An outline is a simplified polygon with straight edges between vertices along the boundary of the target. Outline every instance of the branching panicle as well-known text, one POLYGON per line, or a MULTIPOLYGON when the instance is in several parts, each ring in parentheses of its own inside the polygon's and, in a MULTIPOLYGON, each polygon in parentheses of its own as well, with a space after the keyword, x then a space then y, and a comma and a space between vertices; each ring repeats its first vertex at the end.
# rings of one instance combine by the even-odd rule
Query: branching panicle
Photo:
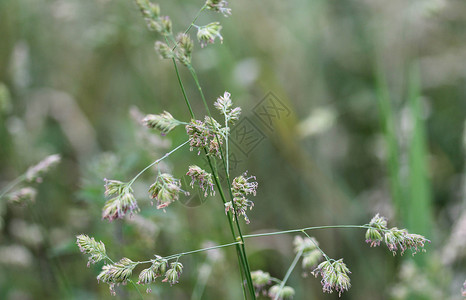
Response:
POLYGON ((203 122, 199 120, 192 120, 190 124, 186 125, 186 130, 189 137, 190 143, 190 148, 191 152, 196 147, 198 151, 198 156, 202 150, 206 149, 208 154, 214 156, 221 157, 220 147, 223 145, 223 138, 226 133, 227 135, 226 129, 221 127, 219 123, 212 118, 208 117, 205 117, 205 121, 203 122))
POLYGON ((409 248, 414 256, 417 252, 425 252, 424 245, 430 241, 421 235, 409 233, 407 229, 399 229, 395 227, 387 230, 387 220, 377 214, 371 221, 368 226, 373 227, 368 229, 365 236, 366 242, 370 244, 371 247, 379 246, 381 242, 385 243, 390 251, 395 255, 399 249, 401 256, 409 248))

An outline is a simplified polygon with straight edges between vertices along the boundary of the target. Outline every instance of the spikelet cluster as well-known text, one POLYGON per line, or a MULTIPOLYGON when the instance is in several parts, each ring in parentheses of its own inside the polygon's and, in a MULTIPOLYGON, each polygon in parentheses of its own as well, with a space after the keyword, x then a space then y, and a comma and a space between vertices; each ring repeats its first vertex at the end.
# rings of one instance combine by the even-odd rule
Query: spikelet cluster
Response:
POLYGON ((246 213, 248 208, 251 210, 255 203, 247 198, 251 194, 255 196, 258 183, 255 181, 256 177, 254 176, 247 176, 247 171, 243 174, 233 179, 231 190, 233 197, 233 201, 225 202, 225 212, 231 211, 235 214, 242 215, 245 219, 246 223, 251 223, 246 213))
POLYGON ((105 196, 110 197, 106 202, 103 208, 102 214, 102 218, 111 221, 115 219, 122 218, 128 213, 132 214, 139 211, 138 205, 133 193, 133 190, 129 184, 116 180, 111 180, 105 179, 105 196))
POLYGON ((379 246, 383 241, 394 256, 398 250, 402 256, 407 249, 411 250, 413 255, 419 252, 425 252, 424 247, 426 243, 430 243, 430 241, 421 235, 409 233, 407 229, 399 229, 395 227, 388 229, 387 224, 387 219, 378 214, 373 217, 368 225, 368 229, 365 235, 366 242, 370 244, 371 247, 379 246))
POLYGON ((316 277, 320 275, 322 278, 321 282, 324 292, 332 293, 334 288, 339 294, 339 297, 345 291, 346 291, 351 287, 350 280, 348 273, 351 273, 347 267, 343 262, 343 258, 339 260, 335 261, 326 260, 318 265, 316 269, 313 270, 312 274, 316 277))

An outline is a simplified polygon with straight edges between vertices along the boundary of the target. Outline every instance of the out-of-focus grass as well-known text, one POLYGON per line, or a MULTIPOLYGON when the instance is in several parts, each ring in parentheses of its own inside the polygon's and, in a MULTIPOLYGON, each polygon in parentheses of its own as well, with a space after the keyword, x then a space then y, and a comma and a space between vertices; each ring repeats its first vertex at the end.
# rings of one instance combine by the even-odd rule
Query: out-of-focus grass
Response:
MULTIPOLYGON (((240 161, 232 172, 235 176, 247 170, 258 178, 259 188, 247 232, 342 223, 366 223, 376 211, 390 217, 390 224, 426 235, 433 240, 416 273, 419 280, 407 281, 404 259, 394 258, 384 248, 371 249, 363 242, 364 232, 343 230, 313 232, 327 252, 336 258, 343 257, 353 273, 351 291, 342 296, 347 299, 410 299, 391 295, 391 286, 428 280, 427 289, 435 284, 442 273, 441 296, 448 289, 459 291, 456 283, 464 266, 458 252, 451 264, 441 264, 442 247, 458 217, 464 197, 459 179, 465 171, 464 155, 461 151, 466 108, 464 80, 466 8, 462 1, 301 1, 240 1, 232 1, 233 15, 227 19, 208 12, 199 19, 199 25, 218 20, 222 21, 224 42, 201 49, 196 44, 193 60, 209 102, 227 90, 232 93, 234 102, 242 106, 245 115, 264 133, 265 139, 247 157, 232 145, 240 161), (291 110, 271 131, 251 111, 270 90, 291 110)), ((45 178, 32 213, 27 209, 8 207, 0 239, 0 247, 19 245, 31 253, 30 265, 0 265, 0 298, 74 299, 111 299, 106 286, 95 281, 101 265, 88 268, 74 244, 74 235, 85 232, 105 241, 112 256, 146 259, 155 254, 168 254, 198 248, 206 240, 229 243, 221 202, 215 197, 198 207, 173 206, 165 214, 150 207, 146 192, 156 173, 147 173, 135 188, 144 219, 110 224, 101 220, 104 177, 125 180, 186 138, 181 127, 165 138, 145 133, 131 119, 128 112, 133 105, 145 114, 167 110, 182 121, 190 119, 169 61, 160 60, 153 51, 154 35, 149 32, 132 1, 24 0, 4 0, 0 2, 0 79, 11 93, 11 110, 0 115, 0 187, 47 154, 61 152, 65 160, 56 172, 45 178), (39 225, 46 238, 36 247, 19 238, 18 218, 30 225, 39 225)), ((291 236, 247 241, 253 270, 261 268, 282 278, 292 257, 291 236)), ((241 295, 233 249, 226 249, 224 258, 215 264, 201 299, 238 299, 241 295)), ((171 288, 161 284, 153 285, 154 299, 189 299, 198 281, 199 267, 206 262, 205 254, 188 257, 181 283, 171 288)), ((162 11, 171 16, 176 31, 185 28, 203 1, 161 1, 162 11)), ((301 277, 299 268, 289 279, 297 291, 297 299, 337 298, 322 294, 318 279, 301 277)), ((185 149, 166 162, 168 167, 181 176, 189 163, 204 163, 196 154, 185 149)), ((194 85, 185 69, 180 69, 197 116, 204 113, 194 85)), ((128 286, 126 296, 131 298, 137 294, 128 286)))

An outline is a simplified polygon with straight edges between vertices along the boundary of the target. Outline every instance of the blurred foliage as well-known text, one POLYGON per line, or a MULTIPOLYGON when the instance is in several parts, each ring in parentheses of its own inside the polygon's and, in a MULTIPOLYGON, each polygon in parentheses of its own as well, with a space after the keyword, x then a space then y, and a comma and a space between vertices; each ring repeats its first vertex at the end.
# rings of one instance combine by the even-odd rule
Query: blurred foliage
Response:
MULTIPOLYGON (((258 177, 259 187, 254 210, 248 214, 252 221, 244 230, 248 233, 329 224, 365 224, 376 211, 390 218, 391 223, 428 236, 433 242, 414 264, 409 257, 391 257, 390 252, 364 244, 364 231, 336 230, 312 232, 331 257, 343 257, 351 271, 352 287, 343 299, 461 299, 461 288, 465 278, 466 118, 466 1, 455 0, 248 1, 240 0, 230 3, 234 15, 226 19, 214 13, 203 13, 197 24, 222 21, 224 43, 194 48, 193 60, 205 92, 211 103, 227 89, 263 138, 246 156, 241 144, 231 147, 236 161, 232 166, 232 176, 248 171, 258 177), (270 91, 288 113, 277 115, 271 128, 256 111, 270 91), (435 293, 424 293, 435 286, 435 293)), ((24 208, 8 205, 2 213, 5 225, 0 234, 0 299, 111 299, 107 286, 94 280, 101 265, 86 268, 86 261, 75 245, 75 234, 85 233, 105 242, 111 256, 145 260, 156 254, 167 255, 201 247, 207 241, 230 242, 222 206, 216 197, 190 205, 182 201, 163 213, 149 205, 147 190, 156 173, 145 174, 134 189, 143 211, 132 219, 110 223, 100 220, 103 202, 103 177, 125 180, 187 138, 180 128, 165 138, 144 131, 137 122, 142 114, 169 111, 179 120, 189 119, 170 61, 160 60, 153 51, 154 35, 149 32, 131 0, 0 0, 0 189, 48 154, 60 152, 64 158, 58 169, 50 173, 38 188, 37 202, 24 208)), ((155 284, 146 299, 188 299, 207 282, 202 299, 240 299, 239 276, 234 250, 229 248, 214 260, 204 253, 183 258, 185 268, 181 283, 171 288, 165 284, 155 284)), ((253 269, 262 269, 281 279, 293 259, 291 236, 249 239, 247 248, 253 269)), ((186 29, 202 2, 177 0, 160 2, 163 12, 171 16, 176 31, 186 29)), ((296 288, 296 299, 336 299, 337 295, 323 295, 318 279, 301 277, 301 270, 294 271, 288 284, 296 288)), ((184 148, 161 165, 181 178, 190 163, 206 164, 202 158, 184 148)), ((204 113, 196 88, 185 69, 180 69, 196 113, 204 113)), ((137 296, 131 286, 118 289, 119 297, 130 300, 137 296)))

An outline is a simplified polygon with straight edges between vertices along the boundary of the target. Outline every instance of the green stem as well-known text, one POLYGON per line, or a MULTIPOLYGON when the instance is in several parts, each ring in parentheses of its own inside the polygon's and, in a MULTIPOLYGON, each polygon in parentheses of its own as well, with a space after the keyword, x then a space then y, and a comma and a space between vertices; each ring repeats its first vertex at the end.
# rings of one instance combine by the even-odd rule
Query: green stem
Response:
MULTIPOLYGON (((177 66, 175 58, 173 58, 171 59, 176 73, 177 79, 181 89, 184 99, 190 113, 192 119, 196 118, 195 117, 192 108, 188 98, 183 84, 179 73, 178 66, 177 66)), ((165 35, 165 40, 168 46, 168 39, 165 35)), ((174 38, 171 35, 172 39, 174 38)), ((175 43, 176 45, 176 40, 175 43)))
MULTIPOLYGON (((255 293, 250 274, 249 264, 248 264, 246 255, 244 249, 244 240, 241 239, 241 245, 236 245, 237 250, 237 254, 243 269, 240 271, 242 272, 244 271, 250 294, 255 300, 255 293)), ((222 188, 219 179, 217 171, 215 170, 210 158, 208 155, 206 155, 208 162, 213 174, 214 180, 219 192, 221 198, 224 205, 227 201, 222 188)), ((233 222, 229 212, 227 215, 229 225, 233 238, 235 238, 235 231, 233 226, 233 222)), ((240 237, 242 237, 241 233, 239 231, 240 237)), ((243 282, 242 285, 244 287, 243 282)))
POLYGON ((240 244, 241 242, 237 241, 239 242, 235 242, 211 247, 194 250, 180 253, 175 254, 165 257, 164 258, 168 260, 190 254, 216 249, 222 248, 234 245, 240 244))
POLYGON ((192 22, 187 29, 186 28, 185 34, 192 28, 194 24, 197 20, 200 15, 207 7, 205 4, 201 9, 200 9, 195 17, 192 22))
POLYGON ((371 226, 365 225, 329 225, 325 226, 322 226, 308 227, 300 229, 296 229, 266 233, 256 234, 245 235, 242 237, 247 238, 265 236, 277 235, 291 233, 301 232, 311 230, 323 229, 334 228, 351 228, 372 229, 380 229, 371 226))
POLYGON ((144 299, 143 296, 135 283, 131 279, 127 280, 132 284, 138 293, 141 299, 144 299))
POLYGON ((318 245, 316 241, 311 237, 303 230, 302 233, 306 235, 311 241, 314 245, 321 253, 325 259, 329 262, 330 262, 330 259, 325 253, 318 245))
POLYGON ((138 177, 147 170, 153 166, 169 156, 176 151, 181 148, 188 143, 189 143, 189 139, 188 141, 186 141, 169 152, 167 153, 159 159, 155 161, 146 167, 142 170, 130 181, 128 185, 131 186, 138 177))
MULTIPOLYGON (((184 34, 187 34, 192 27, 196 25, 193 24, 195 23, 202 12, 203 11, 205 10, 207 6, 205 4, 198 12, 193 20, 189 26, 185 31, 184 34)), ((178 45, 178 43, 175 43, 175 45, 172 49, 173 52, 177 47, 178 45)))
POLYGON ((303 253, 303 252, 302 248, 296 255, 292 263, 288 269, 283 280, 281 281, 279 289, 276 295, 275 296, 274 300, 276 300, 279 298, 280 294, 288 279, 295 267, 297 263, 301 257, 303 253))
MULTIPOLYGON (((247 256, 243 237, 239 223, 237 214, 235 212, 233 215, 235 219, 238 232, 240 238, 243 243, 240 245, 245 267, 246 267, 245 272, 246 279, 251 296, 255 299, 256 298, 253 283, 252 281, 250 268, 247 256)), ((192 65, 187 65, 188 69, 190 72, 195 82, 206 110, 211 120, 213 119, 204 94, 196 73, 192 65)), ((228 161, 228 157, 224 157, 221 147, 219 147, 222 160, 224 166, 228 184, 229 189, 229 193, 231 198, 234 211, 236 212, 236 209, 231 190, 231 185, 226 163, 228 161)), ((215 134, 218 143, 220 144, 219 139, 217 134, 215 134)), ((224 204, 226 201, 224 199, 224 204)))

